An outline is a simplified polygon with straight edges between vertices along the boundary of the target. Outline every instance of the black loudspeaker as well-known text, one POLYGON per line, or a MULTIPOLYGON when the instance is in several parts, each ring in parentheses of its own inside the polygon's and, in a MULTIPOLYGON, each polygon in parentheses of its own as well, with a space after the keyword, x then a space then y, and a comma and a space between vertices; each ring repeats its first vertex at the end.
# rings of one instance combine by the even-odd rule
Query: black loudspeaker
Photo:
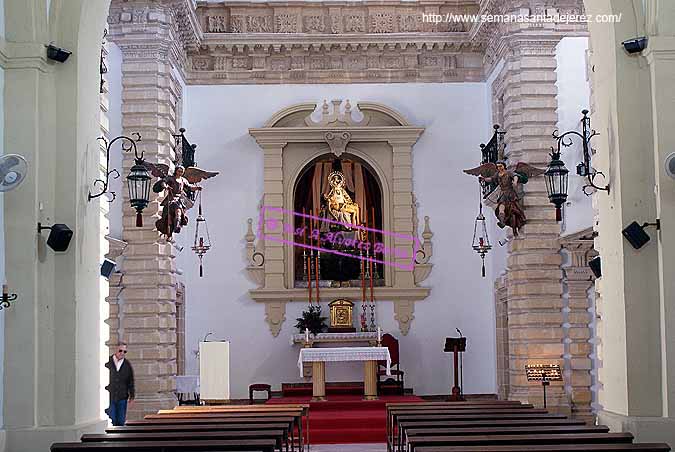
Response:
POLYGON ((588 265, 596 278, 600 278, 602 276, 601 269, 601 260, 600 256, 596 256, 595 258, 591 259, 588 263, 588 265))
POLYGON ((645 245, 650 239, 649 235, 645 232, 643 226, 634 221, 625 228, 622 232, 624 236, 635 249, 639 249, 645 245))
POLYGON ((66 224, 55 224, 49 227, 40 225, 42 224, 38 222, 38 233, 45 229, 50 229, 50 233, 47 240, 47 245, 55 251, 60 252, 66 251, 73 236, 73 232, 66 224))
POLYGON ((100 272, 102 277, 103 275, 107 280, 114 271, 116 267, 116 262, 112 260, 105 258, 102 264, 100 272))

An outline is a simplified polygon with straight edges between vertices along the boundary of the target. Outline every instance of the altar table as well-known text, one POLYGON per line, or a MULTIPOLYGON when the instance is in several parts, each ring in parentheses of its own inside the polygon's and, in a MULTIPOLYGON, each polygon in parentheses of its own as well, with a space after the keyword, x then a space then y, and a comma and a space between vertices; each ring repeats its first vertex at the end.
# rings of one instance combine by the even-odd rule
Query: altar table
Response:
POLYGON ((342 347, 340 348, 304 348, 300 350, 298 366, 303 377, 303 362, 311 362, 313 367, 312 379, 313 387, 313 400, 325 400, 325 362, 341 362, 364 361, 364 400, 377 400, 377 361, 386 361, 386 375, 390 375, 391 358, 387 347, 342 347))

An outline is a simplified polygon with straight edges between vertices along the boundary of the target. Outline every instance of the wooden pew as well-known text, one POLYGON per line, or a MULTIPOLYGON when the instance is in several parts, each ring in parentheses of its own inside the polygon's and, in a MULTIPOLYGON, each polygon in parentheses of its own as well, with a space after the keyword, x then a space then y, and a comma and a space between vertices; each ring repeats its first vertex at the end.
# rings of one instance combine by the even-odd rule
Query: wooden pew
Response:
POLYGON ((443 446, 419 447, 416 452, 638 452, 668 452, 672 449, 666 444, 660 443, 621 443, 617 444, 589 444, 535 445, 501 446, 443 446))
POLYGON ((417 419, 399 422, 399 429, 397 447, 399 451, 403 450, 402 446, 406 431, 413 428, 421 429, 424 428, 447 428, 451 426, 455 428, 504 427, 529 426, 583 426, 587 424, 581 420, 541 418, 537 419, 503 419, 470 421, 452 421, 452 423, 442 420, 433 419, 431 420, 417 419))
POLYGON ((283 430, 249 430, 245 431, 227 431, 190 433, 186 435, 186 432, 120 433, 90 434, 84 434, 81 438, 81 442, 111 442, 134 441, 158 441, 181 440, 188 438, 196 441, 215 440, 243 440, 266 439, 274 439, 278 452, 283 452, 284 434, 283 430))
POLYGON ((445 436, 420 436, 408 438, 408 452, 419 452, 419 448, 426 446, 477 446, 500 445, 531 445, 593 444, 632 443, 633 435, 629 433, 581 433, 579 434, 540 434, 502 435, 445 436))
POLYGON ((198 434, 202 432, 233 431, 279 430, 283 432, 284 443, 287 451, 291 445, 291 451, 294 451, 294 441, 292 429, 292 421, 284 423, 254 423, 250 424, 246 423, 204 424, 181 424, 177 425, 155 424, 149 424, 130 426, 115 426, 106 428, 105 433, 151 433, 174 432, 181 432, 185 434, 198 434))
POLYGON ((459 436, 482 435, 492 435, 541 434, 567 434, 590 433, 608 433, 610 429, 606 426, 580 425, 546 426, 535 426, 531 425, 519 426, 496 427, 492 426, 474 427, 458 427, 453 424, 447 424, 443 427, 423 428, 402 428, 399 437, 398 450, 403 451, 408 438, 420 436, 459 436))
MULTIPOLYGON (((184 411, 176 412, 171 411, 163 414, 154 414, 145 416, 144 420, 168 420, 172 419, 185 420, 190 420, 235 419, 268 418, 284 416, 291 416, 294 420, 294 429, 297 428, 300 452, 304 452, 304 442, 302 420, 305 415, 308 428, 309 426, 309 415, 308 406, 295 405, 295 408, 286 408, 266 410, 261 410, 254 406, 253 409, 248 410, 242 404, 241 408, 234 410, 199 410, 195 412, 184 411)), ((309 427, 307 433, 307 441, 309 445, 309 427)))
POLYGON ((50 449, 51 452, 66 452, 87 451, 108 452, 112 451, 127 452, 174 452, 197 451, 217 451, 222 452, 226 451, 274 452, 276 444, 275 439, 259 439, 255 440, 182 440, 160 441, 133 441, 99 442, 73 442, 53 443, 50 449))
POLYGON ((388 414, 386 427, 388 443, 388 450, 392 451, 393 445, 397 443, 398 423, 402 417, 410 419, 415 417, 426 420, 432 419, 445 420, 469 420, 492 419, 528 419, 530 418, 552 416, 546 410, 530 408, 531 409, 503 409, 505 408, 489 409, 455 410, 451 407, 437 407, 433 409, 421 410, 392 409, 388 411, 388 414))

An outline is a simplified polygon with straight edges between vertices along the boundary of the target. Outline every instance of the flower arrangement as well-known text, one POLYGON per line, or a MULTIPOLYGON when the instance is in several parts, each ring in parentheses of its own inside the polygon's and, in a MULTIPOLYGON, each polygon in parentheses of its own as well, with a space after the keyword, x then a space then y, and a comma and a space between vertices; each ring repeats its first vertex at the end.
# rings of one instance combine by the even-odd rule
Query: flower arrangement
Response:
POLYGON ((295 326, 299 331, 300 333, 304 333, 307 328, 310 332, 315 335, 324 331, 327 329, 326 322, 327 318, 321 316, 321 307, 313 305, 314 306, 309 306, 308 310, 302 311, 302 317, 296 319, 297 321, 295 326))

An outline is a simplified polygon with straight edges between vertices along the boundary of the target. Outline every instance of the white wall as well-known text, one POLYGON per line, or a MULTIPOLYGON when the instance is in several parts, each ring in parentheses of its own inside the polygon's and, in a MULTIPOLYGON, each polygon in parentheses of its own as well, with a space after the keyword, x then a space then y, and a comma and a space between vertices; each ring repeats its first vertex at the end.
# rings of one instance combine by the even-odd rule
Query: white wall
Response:
MULTIPOLYGON (((5 342, 4 338, 5 328, 4 330, 5 316, 0 312, 0 429, 4 424, 4 406, 3 402, 4 398, 4 348, 5 342)), ((4 195, 0 195, 0 284, 4 283, 5 279, 5 254, 4 231, 4 195)), ((4 154, 4 69, 0 66, 0 156, 4 154)), ((0 0, 0 11, 4 11, 4 6, 0 0)), ((0 23, 4 24, 4 18, 0 17, 0 23)), ((0 443, 0 450, 2 450, 2 446, 0 443)))
MULTIPOLYGON (((109 100, 108 119, 109 123, 108 138, 110 140, 122 134, 122 115, 121 111, 122 97, 122 56, 121 51, 115 43, 108 41, 107 45, 108 53, 106 64, 108 71, 105 77, 109 100)), ((110 169, 117 168, 121 176, 117 179, 110 179, 109 189, 117 193, 117 199, 110 204, 108 213, 109 223, 109 235, 118 239, 122 239, 122 222, 123 196, 126 189, 126 174, 123 174, 122 167, 123 156, 119 145, 110 153, 110 169)))
MULTIPOLYGON (((557 77, 558 129, 560 134, 572 130, 581 131, 581 110, 586 109, 590 110, 590 91, 586 69, 586 51, 588 47, 588 37, 566 37, 561 40, 556 49, 557 68, 556 73, 557 77)), ((583 161, 583 153, 579 138, 575 136, 573 146, 563 149, 561 157, 569 171, 568 200, 564 209, 563 235, 575 233, 592 226, 593 214, 591 199, 582 192, 582 188, 587 180, 576 174, 576 165, 583 161)), ((599 176, 596 180, 597 186, 604 186, 604 180, 599 176)))
MULTIPOLYGON (((260 127, 275 111, 295 103, 336 98, 381 102, 399 110, 411 123, 427 128, 414 149, 414 188, 419 204, 419 218, 430 215, 434 249, 434 270, 425 284, 433 288, 430 298, 416 304, 415 318, 408 336, 401 336, 394 318, 392 303, 385 302, 378 306, 378 322, 400 339, 402 368, 406 373, 406 385, 414 387, 417 394, 444 394, 450 390, 450 356, 442 352, 445 337, 453 334, 458 326, 470 340, 464 362, 466 393, 495 393, 494 315, 490 280, 480 276, 480 261, 471 248, 473 221, 477 213, 477 192, 475 179, 460 172, 477 164, 477 144, 485 139, 487 94, 484 83, 470 84, 310 85, 284 86, 188 86, 185 93, 183 123, 191 142, 199 144, 196 159, 200 167, 222 172, 217 178, 204 183, 204 207, 214 245, 205 258, 205 277, 199 279, 197 258, 189 248, 194 236, 194 210, 190 225, 178 239, 185 248, 178 258, 178 265, 185 272, 187 307, 186 343, 188 373, 197 373, 197 362, 192 352, 206 332, 215 331, 213 338, 232 340, 232 393, 235 398, 245 397, 248 384, 255 381, 272 383, 277 389, 281 382, 300 381, 297 365, 297 349, 289 346, 289 337, 305 303, 289 303, 281 333, 274 339, 265 323, 264 305, 250 300, 247 291, 255 286, 245 276, 244 239, 247 217, 258 217, 257 207, 262 195, 263 179, 263 153, 246 131, 250 127, 260 127)), ((362 366, 328 366, 328 380, 362 380, 362 366)))

